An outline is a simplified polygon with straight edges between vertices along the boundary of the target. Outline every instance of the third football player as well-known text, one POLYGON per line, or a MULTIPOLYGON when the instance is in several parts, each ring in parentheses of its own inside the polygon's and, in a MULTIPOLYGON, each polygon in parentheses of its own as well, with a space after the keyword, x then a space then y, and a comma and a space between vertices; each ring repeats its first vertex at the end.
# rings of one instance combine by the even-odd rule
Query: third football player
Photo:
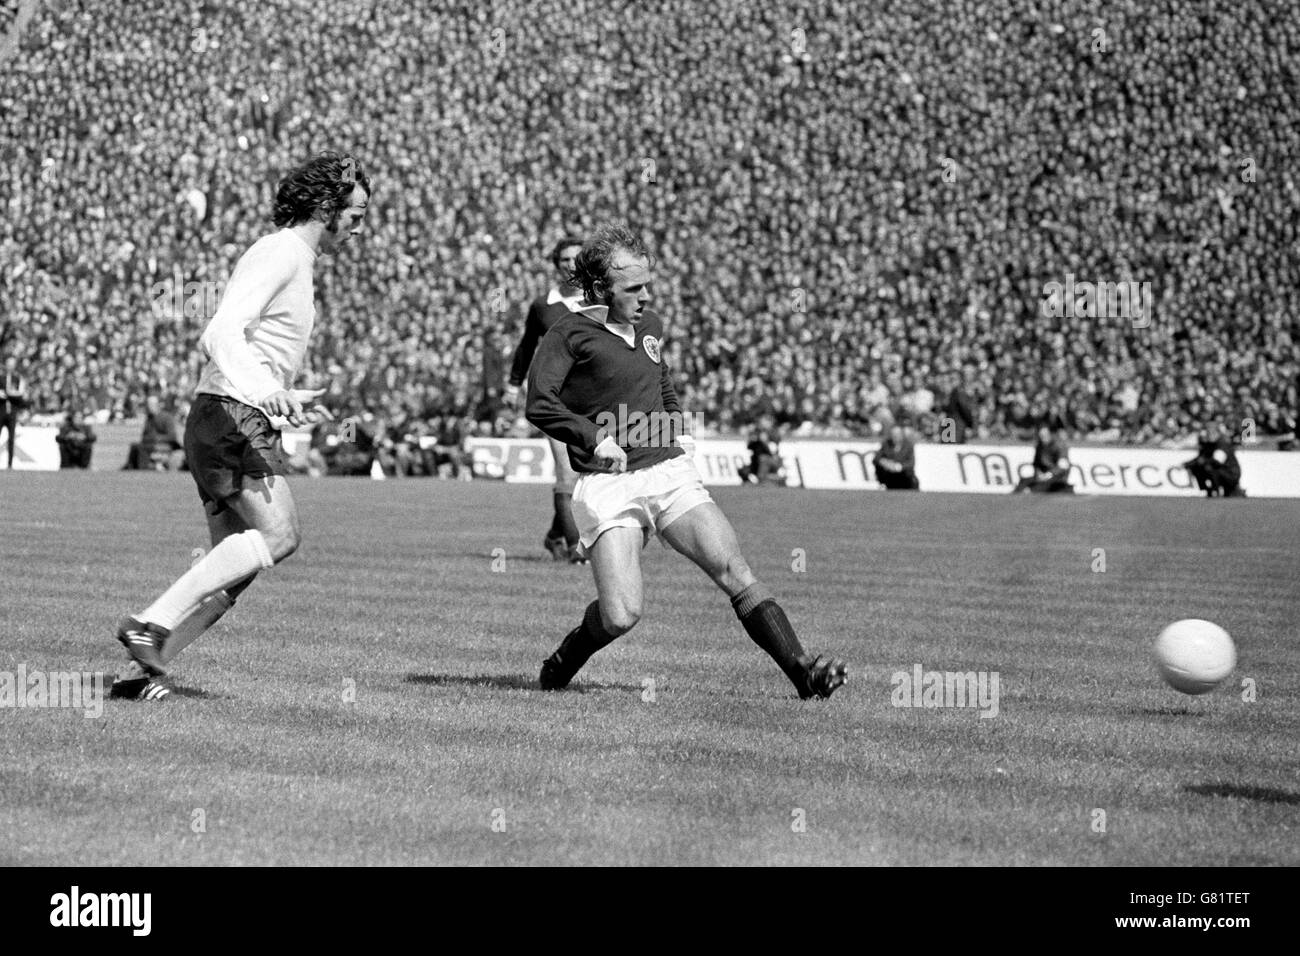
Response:
MULTIPOLYGON (((539 343, 554 324, 577 308, 582 298, 582 291, 573 281, 574 264, 583 240, 573 236, 566 236, 557 241, 550 258, 558 276, 557 283, 546 294, 535 299, 528 309, 523 335, 514 354, 507 389, 507 398, 514 404, 527 375, 539 343)), ((554 517, 543 543, 555 560, 568 560, 576 564, 586 560, 578 545, 578 532, 572 516, 572 496, 577 476, 570 465, 564 443, 548 437, 554 465, 555 477, 553 500, 554 517)))

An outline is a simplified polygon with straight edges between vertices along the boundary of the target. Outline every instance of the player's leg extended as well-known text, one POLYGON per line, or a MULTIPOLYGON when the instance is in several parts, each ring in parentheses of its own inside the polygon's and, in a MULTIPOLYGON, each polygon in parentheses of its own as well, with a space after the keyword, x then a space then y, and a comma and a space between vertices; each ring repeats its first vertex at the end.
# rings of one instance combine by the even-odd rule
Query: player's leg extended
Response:
POLYGON ((635 626, 641 615, 643 594, 640 555, 645 542, 644 531, 638 527, 612 527, 602 533, 588 550, 597 589, 597 600, 587 606, 581 623, 568 634, 557 649, 543 664, 539 683, 544 691, 564 688, 592 655, 635 626))
POLYGON ((546 538, 546 546, 557 560, 574 558, 580 535, 572 513, 572 497, 577 477, 569 461, 567 448, 563 442, 548 438, 554 465, 555 480, 553 496, 553 520, 546 538))
MULTIPOLYGON (((216 623, 234 604, 237 598, 252 582, 256 576, 256 572, 242 580, 213 594, 197 606, 180 622, 176 625, 163 643, 160 653, 163 663, 168 663, 216 623)), ((213 548, 230 535, 242 533, 248 529, 247 525, 232 508, 226 507, 214 514, 209 511, 208 520, 211 542, 213 548)))
POLYGON ((129 619, 119 631, 127 636, 132 655, 151 677, 165 674, 164 664, 158 651, 173 629, 195 608, 220 591, 231 587, 292 554, 299 542, 296 508, 286 479, 275 474, 261 478, 243 478, 242 490, 226 499, 225 504, 233 510, 247 527, 245 531, 227 535, 184 574, 149 608, 129 619))
POLYGON ((734 610, 750 638, 775 660, 803 697, 827 697, 847 679, 844 662, 828 658, 813 658, 805 652, 781 607, 763 585, 757 581, 742 554, 732 525, 717 505, 709 500, 694 507, 660 529, 660 535, 678 551, 694 561, 730 598, 734 610))

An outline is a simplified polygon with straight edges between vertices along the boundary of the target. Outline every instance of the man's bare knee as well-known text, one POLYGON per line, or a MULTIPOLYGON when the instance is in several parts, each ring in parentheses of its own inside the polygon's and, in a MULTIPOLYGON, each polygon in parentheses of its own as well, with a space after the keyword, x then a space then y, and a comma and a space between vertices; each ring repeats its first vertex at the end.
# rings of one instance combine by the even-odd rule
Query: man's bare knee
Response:
POLYGON ((278 563, 293 554, 299 547, 301 543, 301 536, 297 527, 291 524, 286 524, 267 532, 262 533, 274 561, 278 563))
POLYGON ((615 601, 606 606, 605 601, 600 604, 602 624, 608 633, 616 636, 620 636, 628 632, 637 624, 641 617, 642 610, 639 602, 621 601, 615 601))
POLYGON ((708 568, 708 576, 713 579, 715 584, 729 594, 733 594, 742 591, 754 582, 754 572, 749 570, 749 564, 741 554, 734 554, 729 557, 719 566, 708 568))
POLYGON ((300 531, 296 525, 289 525, 286 529, 281 540, 282 553, 276 560, 282 560, 297 551, 301 544, 302 539, 300 531))

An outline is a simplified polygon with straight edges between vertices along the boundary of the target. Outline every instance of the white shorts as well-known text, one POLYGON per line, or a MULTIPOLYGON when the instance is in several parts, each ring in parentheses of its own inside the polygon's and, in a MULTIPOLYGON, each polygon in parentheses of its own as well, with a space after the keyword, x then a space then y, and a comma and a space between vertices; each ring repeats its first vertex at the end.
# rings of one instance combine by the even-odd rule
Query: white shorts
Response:
POLYGON ((574 518, 578 528, 582 547, 588 550, 605 530, 617 527, 641 528, 644 535, 644 543, 685 513, 712 500, 691 457, 682 455, 641 470, 621 474, 583 473, 578 478, 572 501, 574 518))

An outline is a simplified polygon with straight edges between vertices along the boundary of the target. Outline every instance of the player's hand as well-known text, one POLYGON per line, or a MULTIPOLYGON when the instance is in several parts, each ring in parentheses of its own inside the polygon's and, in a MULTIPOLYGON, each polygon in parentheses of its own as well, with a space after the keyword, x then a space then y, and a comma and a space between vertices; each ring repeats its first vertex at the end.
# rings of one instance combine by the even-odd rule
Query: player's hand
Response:
POLYGON ((594 457, 606 467, 616 473, 624 473, 627 468, 627 457, 625 452, 610 436, 606 436, 594 449, 594 457))
POLYGON ((335 416, 324 405, 316 404, 308 409, 304 409, 303 416, 304 423, 308 425, 315 425, 324 422, 335 421, 335 416))
POLYGON ((316 402, 328 389, 294 389, 290 392, 303 408, 302 416, 302 423, 306 425, 314 425, 324 422, 334 421, 335 417, 326 407, 316 402))
POLYGON ((323 388, 319 389, 294 389, 290 391, 292 395, 305 409, 309 406, 316 405, 319 398, 326 393, 326 389, 323 388))
POLYGON ((265 398, 262 403, 262 409, 269 417, 286 419, 291 426, 299 427, 305 424, 302 403, 295 396, 292 390, 280 390, 265 398))
POLYGON ((683 449, 687 457, 693 458, 695 453, 696 444, 693 435, 678 435, 674 443, 683 449))
POLYGON ((504 403, 512 410, 518 410, 521 391, 519 387, 515 385, 507 385, 503 395, 504 403))

